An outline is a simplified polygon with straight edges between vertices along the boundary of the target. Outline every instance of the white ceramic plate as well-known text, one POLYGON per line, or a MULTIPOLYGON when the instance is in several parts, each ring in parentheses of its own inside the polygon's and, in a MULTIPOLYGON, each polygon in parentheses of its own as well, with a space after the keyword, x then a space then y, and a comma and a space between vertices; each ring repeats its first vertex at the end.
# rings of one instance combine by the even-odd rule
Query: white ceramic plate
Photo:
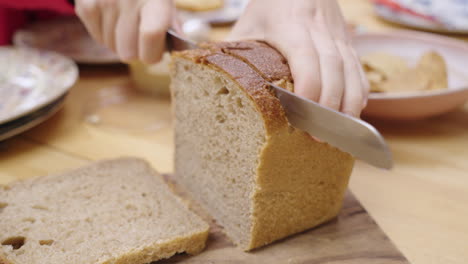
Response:
POLYGON ((354 45, 359 55, 375 52, 385 52, 405 57, 411 63, 415 64, 421 55, 426 52, 432 50, 436 51, 442 55, 447 63, 448 73, 448 81, 449 85, 448 89, 428 91, 389 93, 371 93, 369 96, 368 106, 363 110, 363 115, 381 118, 407 120, 424 118, 444 113, 450 111, 463 104, 468 100, 468 43, 461 41, 428 33, 424 33, 411 31, 395 31, 387 33, 364 33, 354 36, 354 45))
MULTIPOLYGON (((463 25, 463 22, 459 22, 458 18, 464 13, 462 12, 455 13, 447 7, 452 3, 441 3, 444 1, 437 0, 441 5, 445 4, 446 9, 441 12, 440 8, 436 13, 435 9, 431 12, 438 14, 438 19, 428 19, 427 17, 432 17, 429 12, 426 17, 398 10, 392 8, 386 5, 377 3, 374 5, 376 14, 383 19, 387 21, 412 28, 435 32, 457 34, 468 34, 468 25, 463 25), (449 22, 458 22, 454 25, 449 22)), ((420 1, 423 7, 419 6, 415 3, 415 9, 428 9, 430 10, 431 4, 426 1, 420 1), (424 5, 429 6, 429 7, 424 8, 424 5)), ((460 1, 459 6, 464 4, 460 1)), ((465 22, 467 18, 463 18, 465 22)), ((429 11, 427 10, 419 10, 422 11, 429 11)), ((437 9, 437 6, 433 7, 437 9)))
POLYGON ((55 51, 71 58, 79 63, 94 64, 111 64, 120 62, 118 58, 115 54, 92 39, 83 25, 76 17, 65 17, 56 19, 36 22, 16 32, 13 38, 13 43, 17 46, 34 48, 55 51))
POLYGON ((0 47, 0 124, 13 120, 39 109, 63 96, 76 81, 78 77, 78 69, 75 63, 71 60, 59 54, 52 52, 26 48, 0 47))
POLYGON ((63 106, 66 95, 63 96, 51 103, 33 112, 14 120, 5 123, 0 125, 0 141, 4 140, 19 134, 43 122, 52 116, 62 108, 63 106))

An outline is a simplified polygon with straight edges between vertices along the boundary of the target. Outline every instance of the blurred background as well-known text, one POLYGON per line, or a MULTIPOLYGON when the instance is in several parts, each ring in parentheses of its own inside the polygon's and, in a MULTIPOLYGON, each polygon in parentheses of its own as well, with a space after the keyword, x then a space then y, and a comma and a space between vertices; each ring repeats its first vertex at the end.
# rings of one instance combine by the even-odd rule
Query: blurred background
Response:
MULTIPOLYGON (((353 192, 397 246, 412 263, 468 263, 468 207, 468 162, 468 0, 338 0, 371 87, 368 104, 361 117, 376 127, 390 144, 396 167, 391 171, 381 171, 358 161, 350 185, 353 192)), ((74 13, 73 1, 61 0, 0 0, 0 183, 53 172, 80 165, 88 161, 120 156, 138 156, 147 159, 160 173, 172 172, 173 147, 169 68, 170 57, 167 53, 160 63, 149 65, 136 61, 127 64, 120 62, 117 56, 93 40, 74 13)), ((176 4, 183 31, 188 38, 195 41, 222 40, 248 4, 247 0, 177 1, 176 4)))

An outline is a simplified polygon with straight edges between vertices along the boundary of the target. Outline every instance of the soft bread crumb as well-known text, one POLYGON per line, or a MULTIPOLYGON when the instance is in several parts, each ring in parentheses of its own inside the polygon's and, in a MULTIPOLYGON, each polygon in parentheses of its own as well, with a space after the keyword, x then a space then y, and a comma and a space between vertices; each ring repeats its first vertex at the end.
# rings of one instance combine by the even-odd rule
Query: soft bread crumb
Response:
POLYGON ((0 214, 0 264, 93 264, 101 263, 142 264, 169 257, 177 253, 186 252, 193 255, 203 250, 208 234, 208 225, 199 217, 190 211, 170 190, 160 175, 156 174, 145 161, 131 158, 120 159, 98 162, 90 166, 61 174, 12 183, 6 188, 0 188, 1 209, 0 214))

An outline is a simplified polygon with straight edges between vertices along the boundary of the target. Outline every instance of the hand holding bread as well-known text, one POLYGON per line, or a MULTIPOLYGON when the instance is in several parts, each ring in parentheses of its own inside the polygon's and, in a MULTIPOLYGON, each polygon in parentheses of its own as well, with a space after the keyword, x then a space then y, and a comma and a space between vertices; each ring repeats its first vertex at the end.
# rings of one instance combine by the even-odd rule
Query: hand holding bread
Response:
MULTIPOLYGON (((366 104, 369 85, 357 56, 351 45, 346 26, 338 5, 335 0, 252 0, 230 35, 229 40, 264 40, 277 49, 286 57, 290 65, 297 93, 330 108, 358 117, 366 104)), ((174 3, 170 0, 76 0, 76 12, 83 21, 91 35, 97 40, 116 52, 123 61, 139 59, 147 63, 155 63, 161 59, 164 49, 165 31, 171 27, 181 32, 176 19, 174 3)))
POLYGON ((358 57, 351 45, 346 26, 338 5, 335 0, 294 0, 290 1, 276 0, 252 0, 243 15, 235 26, 229 40, 254 39, 264 40, 279 50, 288 60, 294 80, 295 89, 298 94, 318 102, 323 105, 357 117, 366 104, 369 86, 361 67, 358 57))

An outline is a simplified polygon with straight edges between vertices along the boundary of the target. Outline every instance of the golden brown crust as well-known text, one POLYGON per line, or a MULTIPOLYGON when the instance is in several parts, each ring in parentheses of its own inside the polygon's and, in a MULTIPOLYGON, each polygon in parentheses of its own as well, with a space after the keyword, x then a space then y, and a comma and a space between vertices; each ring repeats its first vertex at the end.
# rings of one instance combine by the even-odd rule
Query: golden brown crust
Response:
POLYGON ((201 43, 201 47, 210 49, 224 53, 240 59, 256 70, 264 79, 270 82, 276 82, 282 80, 287 81, 292 83, 293 81, 287 60, 275 49, 264 42, 254 41, 242 41, 240 42, 214 42, 201 43))
POLYGON ((254 210, 251 245, 249 249, 257 248, 292 234, 311 228, 329 220, 336 216, 340 209, 354 162, 351 156, 327 144, 313 140, 308 134, 297 129, 290 130, 284 129, 270 137, 262 151, 256 179, 257 191, 254 195, 254 210))
POLYGON ((202 232, 195 233, 188 237, 182 237, 160 243, 156 243, 150 246, 136 250, 106 261, 102 264, 130 264, 139 263, 137 264, 150 263, 160 260, 169 258, 175 254, 184 252, 190 255, 195 255, 199 253, 204 249, 206 241, 209 233, 208 229, 202 232))
POLYGON ((277 129, 288 126, 288 122, 284 111, 278 99, 269 91, 267 82, 254 70, 244 62, 231 56, 215 50, 198 49, 196 50, 192 50, 174 53, 173 56, 192 60, 198 63, 205 64, 229 75, 250 97, 254 102, 257 108, 262 115, 265 122, 265 127, 269 133, 274 133, 277 129))

